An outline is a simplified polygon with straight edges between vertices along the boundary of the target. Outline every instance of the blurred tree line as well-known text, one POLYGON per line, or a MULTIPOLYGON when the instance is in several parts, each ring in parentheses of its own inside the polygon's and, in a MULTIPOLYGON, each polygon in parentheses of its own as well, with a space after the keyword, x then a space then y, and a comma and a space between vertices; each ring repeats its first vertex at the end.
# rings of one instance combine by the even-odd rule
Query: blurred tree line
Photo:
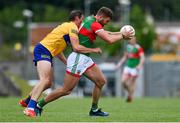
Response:
MULTIPOLYGON (((32 22, 58 22, 60 23, 68 20, 68 15, 71 10, 75 9, 79 9, 84 10, 84 0, 50 0, 52 1, 46 0, 15 0, 17 1, 11 0, 1 0, 0 3, 0 40, 1 40, 0 44, 13 44, 16 42, 20 42, 25 45, 27 38, 27 18, 22 15, 22 11, 25 9, 30 9, 33 13, 32 22), (25 24, 21 27, 15 27, 14 24, 17 21, 21 21, 25 24)), ((134 26, 136 30, 137 37, 140 42, 140 44, 144 47, 146 52, 150 52, 151 50, 152 43, 155 37, 154 29, 154 25, 150 24, 146 21, 146 12, 151 13, 155 19, 155 20, 160 21, 165 20, 167 21, 180 20, 180 8, 177 6, 180 5, 180 0, 165 0, 167 1, 161 0, 157 1, 157 0, 146 1, 142 0, 131 0, 130 24, 134 26)), ((113 22, 120 22, 121 17, 120 16, 118 7, 120 7, 118 0, 93 0, 90 7, 90 13, 94 13, 102 6, 106 6, 110 8, 114 11, 114 18, 113 22)), ((97 39, 97 45, 101 45, 102 47, 106 47, 105 49, 108 55, 115 55, 120 52, 120 50, 122 43, 117 43, 107 47, 106 48, 107 44, 101 43, 100 39, 97 39)), ((111 23, 104 28, 113 31, 119 31, 119 29, 122 25, 118 23, 118 26, 111 23)))
POLYGON ((131 0, 133 6, 133 4, 138 4, 143 10, 144 11, 150 11, 156 21, 179 21, 180 19, 180 6, 179 8, 180 4, 180 0, 131 0))
MULTIPOLYGON (((180 1, 178 0, 130 0, 131 2, 131 6, 133 6, 135 4, 139 5, 143 10, 143 11, 147 11, 147 10, 151 12, 155 19, 155 20, 160 21, 164 20, 173 21, 179 21, 180 19, 180 7, 179 9, 180 1)), ((54 6, 58 8, 64 8, 69 10, 76 9, 83 9, 84 11, 84 0, 7 0, 1 0, 0 3, 0 10, 1 10, 7 7, 14 6, 18 5, 26 8, 33 9, 37 8, 43 12, 44 9, 47 4, 54 6)), ((91 13, 95 12, 98 8, 105 5, 105 6, 109 7, 114 10, 115 10, 119 3, 118 4, 118 0, 90 0, 92 1, 91 6, 91 13)))

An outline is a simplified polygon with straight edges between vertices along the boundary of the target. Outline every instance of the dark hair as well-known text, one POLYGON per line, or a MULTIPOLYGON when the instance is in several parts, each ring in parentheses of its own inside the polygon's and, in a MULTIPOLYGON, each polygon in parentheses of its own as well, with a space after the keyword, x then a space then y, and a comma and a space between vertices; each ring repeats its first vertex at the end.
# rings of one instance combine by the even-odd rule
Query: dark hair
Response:
POLYGON ((101 15, 106 17, 110 17, 112 20, 113 14, 113 13, 111 9, 106 7, 102 7, 98 10, 97 15, 101 15))
POLYGON ((74 21, 75 19, 75 17, 77 17, 81 18, 83 14, 80 10, 74 10, 72 11, 71 12, 69 18, 70 21, 74 21))

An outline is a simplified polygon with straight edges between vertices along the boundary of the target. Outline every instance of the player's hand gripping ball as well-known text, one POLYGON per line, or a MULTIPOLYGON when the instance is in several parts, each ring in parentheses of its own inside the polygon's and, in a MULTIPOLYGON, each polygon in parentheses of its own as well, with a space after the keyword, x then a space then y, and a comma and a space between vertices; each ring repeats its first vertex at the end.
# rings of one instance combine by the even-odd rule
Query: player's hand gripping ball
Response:
POLYGON ((130 39, 135 36, 135 29, 130 25, 127 25, 123 26, 120 30, 120 31, 122 34, 124 39, 130 39))

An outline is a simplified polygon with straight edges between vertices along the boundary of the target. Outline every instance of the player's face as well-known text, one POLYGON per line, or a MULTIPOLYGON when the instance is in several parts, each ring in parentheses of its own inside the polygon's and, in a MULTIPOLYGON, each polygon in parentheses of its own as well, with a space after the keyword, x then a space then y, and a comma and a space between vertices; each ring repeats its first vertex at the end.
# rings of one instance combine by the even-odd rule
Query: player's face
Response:
POLYGON ((106 25, 111 19, 108 17, 100 17, 98 20, 99 23, 103 25, 106 25))
POLYGON ((134 36, 133 38, 129 40, 129 43, 133 45, 134 44, 136 44, 136 38, 134 36))
POLYGON ((78 16, 76 19, 77 25, 79 28, 84 18, 84 15, 82 15, 80 19, 78 16))

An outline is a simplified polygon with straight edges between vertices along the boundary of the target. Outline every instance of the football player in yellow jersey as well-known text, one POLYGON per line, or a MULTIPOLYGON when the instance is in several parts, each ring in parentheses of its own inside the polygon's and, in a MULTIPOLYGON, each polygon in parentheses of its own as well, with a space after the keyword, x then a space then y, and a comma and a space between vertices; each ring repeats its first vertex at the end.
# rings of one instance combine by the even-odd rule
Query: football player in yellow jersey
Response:
MULTIPOLYGON (((37 108, 36 112, 40 115, 41 115, 42 109, 44 106, 53 101, 59 98, 70 94, 82 75, 84 75, 89 79, 94 82, 95 85, 92 94, 92 105, 89 114, 91 116, 100 116, 104 117, 109 116, 109 113, 107 112, 102 111, 101 108, 98 107, 98 103, 101 96, 101 91, 103 87, 106 82, 106 80, 103 74, 99 68, 93 60, 86 54, 79 53, 75 52, 73 52, 68 56, 67 63, 66 72, 64 78, 64 82, 63 86, 58 88, 54 90, 44 98, 43 98, 38 101, 37 108)), ((123 35, 121 32, 111 32, 103 29, 103 25, 107 24, 112 18, 113 13, 112 10, 106 7, 101 7, 98 11, 96 15, 94 16, 87 17, 82 24, 80 28, 79 35, 79 39, 81 44, 90 48, 92 44, 93 46, 93 42, 96 38, 96 36, 98 36, 110 44, 120 40, 124 38, 132 38, 133 34, 134 33, 130 30, 131 31, 125 31, 123 35)))
POLYGON ((67 46, 71 44, 73 51, 83 53, 88 53, 92 52, 96 53, 100 53, 102 52, 100 48, 87 48, 79 44, 78 31, 78 29, 84 17, 81 11, 77 10, 75 10, 70 13, 70 19, 69 17, 70 22, 65 22, 62 24, 58 26, 51 32, 41 41, 36 46, 34 50, 34 62, 37 67, 38 74, 40 79, 37 85, 32 90, 27 98, 20 101, 19 104, 24 107, 28 107, 24 110, 24 114, 31 117, 35 117, 36 115, 36 109, 37 101, 43 91, 51 87, 52 83, 52 77, 53 65, 52 61, 53 57, 58 57, 65 65, 66 63, 66 59, 64 55, 63 56, 63 51, 67 46))

